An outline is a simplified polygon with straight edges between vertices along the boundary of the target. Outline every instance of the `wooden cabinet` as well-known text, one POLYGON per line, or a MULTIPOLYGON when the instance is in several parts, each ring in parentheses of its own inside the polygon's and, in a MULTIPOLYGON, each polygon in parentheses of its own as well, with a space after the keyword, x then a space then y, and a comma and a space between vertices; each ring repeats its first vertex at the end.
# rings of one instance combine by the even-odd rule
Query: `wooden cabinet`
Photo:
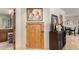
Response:
POLYGON ((59 50, 63 48, 66 42, 65 32, 64 31, 58 32, 57 31, 55 32, 50 31, 49 36, 49 46, 50 50, 59 50))
POLYGON ((0 30, 0 42, 7 41, 7 33, 4 31, 1 32, 0 30))
POLYGON ((8 40, 8 34, 9 32, 13 32, 13 30, 11 29, 4 29, 0 30, 0 42, 3 42, 8 40))
POLYGON ((59 48, 57 47, 58 45, 57 41, 58 42, 57 32, 50 32, 49 36, 50 40, 49 39, 50 46, 49 46, 51 50, 54 50, 59 48))

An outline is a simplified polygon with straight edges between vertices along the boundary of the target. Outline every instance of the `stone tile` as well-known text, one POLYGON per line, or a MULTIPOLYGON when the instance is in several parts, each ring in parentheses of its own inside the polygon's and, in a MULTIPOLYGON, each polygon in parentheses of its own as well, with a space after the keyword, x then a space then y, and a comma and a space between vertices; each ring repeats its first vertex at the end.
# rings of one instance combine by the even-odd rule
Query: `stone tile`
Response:
POLYGON ((71 36, 67 35, 66 38, 66 44, 63 49, 64 50, 79 50, 79 35, 73 36, 75 35, 69 35, 71 36))

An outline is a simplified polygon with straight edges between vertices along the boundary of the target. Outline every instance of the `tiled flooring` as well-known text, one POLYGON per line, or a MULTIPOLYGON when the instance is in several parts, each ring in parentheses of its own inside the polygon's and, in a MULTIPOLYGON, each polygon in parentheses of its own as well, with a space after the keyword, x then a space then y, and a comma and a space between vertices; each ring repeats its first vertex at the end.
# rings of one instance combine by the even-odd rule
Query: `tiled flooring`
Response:
POLYGON ((64 50, 79 50, 79 35, 73 36, 75 35, 69 35, 71 36, 67 35, 66 38, 66 44, 63 49, 64 50))
POLYGON ((0 50, 13 50, 13 44, 8 44, 8 42, 3 42, 1 43, 0 44, 0 50))
MULTIPOLYGON (((79 35, 73 36, 75 35, 69 35, 71 36, 67 35, 66 38, 66 44, 63 49, 64 50, 79 50, 79 35)), ((4 46, 0 46, 0 50, 13 50, 13 44, 8 44, 4 46)))
POLYGON ((7 46, 1 49, 2 50, 15 50, 13 48, 13 44, 8 44, 7 46))

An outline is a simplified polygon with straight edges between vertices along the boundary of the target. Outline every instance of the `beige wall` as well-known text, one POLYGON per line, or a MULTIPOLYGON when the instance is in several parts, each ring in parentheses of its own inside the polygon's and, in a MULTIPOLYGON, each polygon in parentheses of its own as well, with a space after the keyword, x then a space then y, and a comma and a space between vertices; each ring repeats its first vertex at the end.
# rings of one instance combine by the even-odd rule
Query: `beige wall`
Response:
POLYGON ((21 24, 22 20, 21 16, 22 18, 21 14, 21 10, 22 9, 18 8, 16 10, 16 31, 15 35, 16 33, 15 39, 16 49, 22 49, 22 29, 21 31, 22 27, 22 22, 21 24))
POLYGON ((45 42, 45 48, 48 49, 49 49, 49 34, 51 21, 51 14, 57 15, 58 17, 58 21, 60 24, 60 20, 59 16, 62 15, 63 15, 63 21, 65 21, 65 12, 62 10, 58 8, 52 8, 48 9, 44 9, 43 13, 44 11, 44 16, 43 14, 44 18, 44 19, 45 26, 44 24, 45 28, 44 32, 45 30, 44 36, 45 40, 44 38, 45 42))
POLYGON ((53 8, 51 9, 50 10, 50 14, 52 14, 57 15, 59 20, 58 21, 60 24, 60 17, 58 16, 63 15, 63 23, 65 20, 65 12, 61 9, 57 8, 53 8))
MULTIPOLYGON (((26 45, 26 27, 27 17, 26 14, 27 16, 26 9, 25 8, 19 9, 21 8, 17 8, 16 11, 16 49, 23 49, 27 48, 26 45)), ((60 14, 65 15, 64 11, 60 10, 62 9, 58 9, 52 8, 53 9, 48 8, 44 8, 43 11, 43 21, 40 22, 44 22, 44 47, 45 49, 49 49, 49 34, 50 28, 51 18, 51 14, 55 14, 55 15, 59 16, 60 14)))

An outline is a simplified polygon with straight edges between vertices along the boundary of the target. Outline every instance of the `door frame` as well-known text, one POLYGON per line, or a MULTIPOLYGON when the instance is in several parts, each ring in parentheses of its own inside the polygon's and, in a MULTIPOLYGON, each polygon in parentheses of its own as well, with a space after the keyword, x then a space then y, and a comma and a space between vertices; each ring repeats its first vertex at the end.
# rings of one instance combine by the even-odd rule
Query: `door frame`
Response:
POLYGON ((16 39, 15 41, 16 37, 15 39, 16 33, 16 8, 14 8, 13 12, 14 10, 13 19, 13 26, 14 38, 13 47, 14 51, 16 48, 16 44, 15 43, 16 39))

